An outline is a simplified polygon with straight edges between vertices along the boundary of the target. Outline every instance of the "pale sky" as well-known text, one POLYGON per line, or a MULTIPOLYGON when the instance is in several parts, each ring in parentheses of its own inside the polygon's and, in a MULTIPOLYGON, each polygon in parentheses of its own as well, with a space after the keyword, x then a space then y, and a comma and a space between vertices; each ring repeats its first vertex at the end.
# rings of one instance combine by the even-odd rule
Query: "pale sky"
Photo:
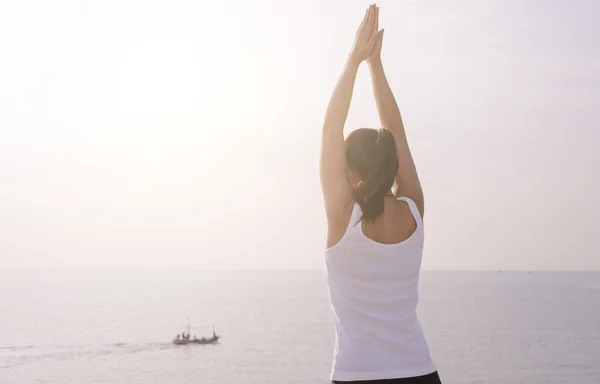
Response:
MULTIPOLYGON (((0 5, 0 268, 323 268, 326 227, 318 175, 319 139, 324 110, 368 1, 328 0, 281 1, 107 0, 1 0, 0 5)), ((426 196, 425 269, 600 269, 600 131, 600 1, 485 0, 380 0, 380 26, 386 29, 383 50, 385 68, 401 109, 426 196)), ((346 129, 379 126, 367 72, 364 66, 360 72, 346 129)))

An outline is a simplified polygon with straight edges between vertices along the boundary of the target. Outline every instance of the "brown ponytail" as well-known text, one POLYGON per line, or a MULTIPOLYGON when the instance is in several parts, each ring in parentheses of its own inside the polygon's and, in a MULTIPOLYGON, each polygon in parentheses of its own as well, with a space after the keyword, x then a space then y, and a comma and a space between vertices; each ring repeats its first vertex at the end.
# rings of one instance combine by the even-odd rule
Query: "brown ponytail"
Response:
POLYGON ((354 189, 354 198, 361 208, 363 215, 361 220, 373 222, 382 215, 384 210, 384 198, 393 186, 398 165, 395 140, 391 132, 385 129, 378 130, 363 128, 351 133, 346 140, 346 156, 348 165, 357 175, 360 180, 354 189))

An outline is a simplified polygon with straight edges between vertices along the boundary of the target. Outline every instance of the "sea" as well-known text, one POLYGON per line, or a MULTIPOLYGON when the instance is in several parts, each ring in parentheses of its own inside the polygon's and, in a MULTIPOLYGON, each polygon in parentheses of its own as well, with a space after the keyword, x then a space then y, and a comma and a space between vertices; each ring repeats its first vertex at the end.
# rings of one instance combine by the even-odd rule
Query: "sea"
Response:
MULTIPOLYGON (((77 384, 115 383, 202 383, 206 384, 245 383, 329 383, 334 336, 331 312, 327 300, 325 275, 323 271, 207 271, 161 270, 114 271, 64 270, 54 271, 24 270, 0 272, 0 384, 72 383, 77 384), (216 345, 175 346, 171 341, 190 322, 192 336, 212 335, 213 327, 222 338, 216 345)), ((449 272, 427 271, 422 273, 418 313, 443 383, 471 384, 564 383, 600 383, 600 272, 449 272)))

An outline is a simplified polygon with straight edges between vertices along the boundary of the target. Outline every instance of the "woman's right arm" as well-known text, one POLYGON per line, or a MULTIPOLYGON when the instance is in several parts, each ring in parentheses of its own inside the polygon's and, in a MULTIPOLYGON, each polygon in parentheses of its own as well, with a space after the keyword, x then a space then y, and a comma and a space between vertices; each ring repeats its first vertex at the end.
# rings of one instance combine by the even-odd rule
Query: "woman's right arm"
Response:
POLYGON ((404 196, 409 197, 414 200, 422 217, 424 213, 424 200, 423 193, 414 161, 411 154, 399 108, 391 89, 385 74, 381 58, 381 50, 383 35, 383 30, 382 30, 371 55, 367 60, 369 66, 376 103, 382 127, 391 131, 396 141, 398 160, 399 165, 395 180, 395 184, 393 192, 397 196, 404 196))
POLYGON ((320 174, 322 190, 324 198, 327 217, 330 222, 344 215, 344 211, 353 198, 353 190, 346 173, 347 164, 345 154, 345 146, 343 134, 344 125, 348 114, 357 72, 359 66, 368 56, 372 52, 377 36, 377 32, 374 28, 374 24, 376 9, 375 5, 371 5, 367 10, 364 18, 356 34, 354 44, 343 71, 334 90, 328 105, 323 125, 320 165, 320 174))

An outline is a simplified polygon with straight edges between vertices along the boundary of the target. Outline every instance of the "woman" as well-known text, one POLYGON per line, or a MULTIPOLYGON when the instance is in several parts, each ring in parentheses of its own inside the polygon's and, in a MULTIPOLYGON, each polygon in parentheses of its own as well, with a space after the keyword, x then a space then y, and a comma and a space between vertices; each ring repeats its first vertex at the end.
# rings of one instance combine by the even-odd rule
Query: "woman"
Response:
POLYGON ((422 218, 424 211, 423 194, 405 134, 400 112, 385 76, 380 57, 383 30, 378 30, 378 8, 373 4, 368 9, 364 19, 356 34, 354 44, 328 106, 323 127, 320 172, 328 225, 326 257, 329 291, 336 332, 333 366, 331 376, 333 383, 349 382, 422 383, 441 383, 416 314, 418 298, 418 284, 424 239, 422 218), (352 132, 344 142, 343 129, 348 112, 357 71, 363 60, 369 64, 379 116, 383 129, 360 129, 352 132))

